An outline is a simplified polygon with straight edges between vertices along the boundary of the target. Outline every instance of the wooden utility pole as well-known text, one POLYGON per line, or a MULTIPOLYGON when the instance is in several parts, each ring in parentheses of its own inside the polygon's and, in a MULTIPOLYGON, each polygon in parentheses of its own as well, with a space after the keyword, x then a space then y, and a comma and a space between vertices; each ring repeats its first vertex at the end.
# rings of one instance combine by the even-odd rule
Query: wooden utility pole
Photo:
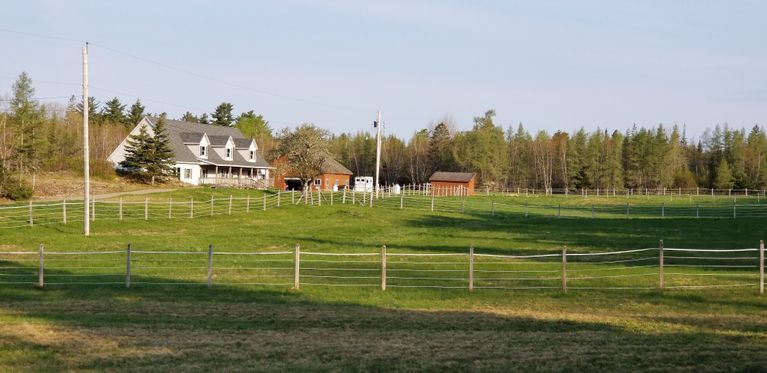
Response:
MULTIPOLYGON (((377 119, 374 123, 374 127, 376 128, 376 159, 375 182, 375 195, 378 199, 379 187, 380 160, 381 156, 381 129, 382 125, 381 120, 381 111, 377 111, 377 119)), ((371 201, 371 208, 372 206, 372 199, 371 201)))
POLYGON ((83 219, 83 234, 88 237, 90 233, 89 209, 90 207, 90 191, 89 168, 89 119, 88 112, 89 114, 88 73, 88 42, 82 50, 83 84, 83 166, 84 188, 84 202, 83 206, 84 210, 83 219))

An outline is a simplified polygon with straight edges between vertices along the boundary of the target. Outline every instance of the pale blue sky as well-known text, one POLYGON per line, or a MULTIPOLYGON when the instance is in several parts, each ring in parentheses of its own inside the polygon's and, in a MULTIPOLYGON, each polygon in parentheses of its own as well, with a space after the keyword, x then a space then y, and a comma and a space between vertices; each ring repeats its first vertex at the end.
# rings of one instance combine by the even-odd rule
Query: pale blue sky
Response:
MULTIPOLYGON (((497 112, 497 123, 505 126, 522 122, 529 130, 572 130, 581 126, 624 130, 634 123, 645 125, 686 123, 690 135, 699 135, 704 128, 727 122, 738 128, 767 123, 767 1, 750 1, 289 1, 27 1, 6 2, 0 13, 0 29, 43 34, 93 42, 90 52, 92 94, 102 102, 116 95, 126 102, 133 102, 138 94, 151 112, 167 111, 174 118, 185 111, 210 112, 221 101, 233 102, 237 113, 253 109, 261 113, 277 128, 310 121, 338 133, 369 129, 377 109, 382 110, 388 131, 405 137, 446 115, 454 117, 459 129, 471 128, 472 118, 493 107, 497 112), (212 81, 128 57, 106 47, 220 80, 212 81)), ((80 94, 80 43, 0 32, 0 94, 8 94, 13 79, 22 71, 30 72, 40 98, 80 94)))

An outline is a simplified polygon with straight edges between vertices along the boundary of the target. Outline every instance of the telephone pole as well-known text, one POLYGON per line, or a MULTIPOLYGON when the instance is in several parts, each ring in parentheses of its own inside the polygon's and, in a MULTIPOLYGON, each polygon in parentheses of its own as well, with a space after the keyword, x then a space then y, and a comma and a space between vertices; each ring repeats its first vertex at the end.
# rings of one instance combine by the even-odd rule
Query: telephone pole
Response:
POLYGON ((376 136, 376 159, 375 182, 375 193, 377 199, 379 196, 379 178, 380 168, 381 146, 381 129, 382 125, 381 118, 381 112, 380 109, 377 113, 377 119, 374 123, 374 127, 377 129, 376 136))
POLYGON ((89 236, 90 232, 90 207, 89 162, 89 114, 88 75, 88 42, 82 49, 83 67, 83 152, 83 166, 84 188, 84 199, 83 206, 84 210, 83 221, 83 232, 85 236, 89 236))

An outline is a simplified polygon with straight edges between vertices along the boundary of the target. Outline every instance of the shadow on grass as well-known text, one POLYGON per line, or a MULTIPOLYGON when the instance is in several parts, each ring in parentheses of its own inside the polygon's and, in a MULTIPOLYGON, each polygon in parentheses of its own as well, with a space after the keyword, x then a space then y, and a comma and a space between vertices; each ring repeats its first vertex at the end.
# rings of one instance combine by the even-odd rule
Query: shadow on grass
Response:
MULTIPOLYGON (((670 296, 644 292, 633 295, 596 295, 598 302, 584 308, 578 304, 591 301, 587 295, 557 295, 553 301, 565 304, 549 313, 545 308, 552 303, 551 295, 511 295, 510 306, 516 301, 522 305, 506 312, 493 307, 476 311, 416 310, 389 308, 384 305, 408 297, 461 300, 470 304, 498 301, 498 293, 469 294, 456 291, 378 291, 349 289, 271 290, 261 288, 217 285, 209 289, 201 282, 196 285, 138 285, 129 289, 120 286, 55 285, 41 290, 26 286, 0 286, 0 314, 6 327, 0 326, 0 367, 11 370, 62 367, 66 369, 170 369, 193 370, 228 369, 269 370, 473 370, 617 370, 698 368, 747 370, 767 367, 767 345, 763 344, 765 320, 759 314, 749 319, 722 317, 715 321, 709 317, 691 317, 675 312, 685 308, 704 309, 713 300, 693 295, 670 296), (609 311, 616 303, 656 303, 658 315, 647 309, 642 315, 615 320, 618 314, 609 311), (364 305, 355 298, 373 295, 378 306, 364 305), (570 313, 566 310, 568 304, 576 309, 570 313)), ((720 307, 764 312, 762 301, 740 303, 719 299, 720 307)), ((153 282, 174 283, 172 278, 146 276, 153 282)), ((69 272, 52 270, 51 274, 65 274, 69 272)))

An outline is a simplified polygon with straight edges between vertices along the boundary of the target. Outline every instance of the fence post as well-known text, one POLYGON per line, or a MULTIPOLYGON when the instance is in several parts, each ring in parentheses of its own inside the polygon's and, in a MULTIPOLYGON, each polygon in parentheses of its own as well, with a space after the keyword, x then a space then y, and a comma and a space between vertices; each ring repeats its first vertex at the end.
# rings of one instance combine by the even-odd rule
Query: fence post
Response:
POLYGON ((696 204, 696 219, 699 219, 699 204, 696 204))
POLYGON ((494 200, 491 200, 491 216, 494 216, 495 214, 495 204, 494 200))
MULTIPOLYGON (((321 190, 322 189, 318 188, 318 206, 321 206, 322 197, 321 190)), ((372 197, 371 200, 372 202, 372 197)), ((371 204, 372 206, 372 203, 371 204)))
POLYGON ((626 218, 628 218, 630 214, 629 203, 627 203, 626 206, 626 218))
POLYGON ((595 209, 593 203, 591 206, 591 213, 592 219, 595 219, 595 209))
POLYGON ((291 204, 295 204, 295 199, 294 194, 295 190, 291 190, 291 204))
POLYGON ((404 189, 400 194, 400 209, 403 209, 404 207, 404 189))
POLYGON ((665 203, 663 203, 662 206, 662 216, 660 217, 665 218, 665 203))
POLYGON ((294 289, 298 290, 299 288, 300 290, 300 244, 296 244, 295 246, 294 253, 294 289))
POLYGON ((331 188, 330 195, 330 203, 332 207, 334 203, 334 193, 332 189, 331 188))
POLYGON ((567 247, 563 245, 562 254, 562 288, 563 292, 567 293, 567 247))
POLYGON ((96 207, 96 198, 93 198, 91 204, 91 220, 94 221, 95 221, 96 213, 95 211, 96 207))
POLYGON ((760 295, 764 294, 764 240, 760 240, 759 251, 759 291, 760 295))
POLYGON ((559 204, 558 207, 558 213, 557 217, 558 219, 561 218, 561 204, 559 204))
POLYGON ((122 197, 120 197, 118 206, 118 218, 119 220, 123 220, 123 201, 122 197))
POLYGON ((209 289, 212 285, 213 265, 213 246, 211 243, 208 248, 208 256, 207 285, 209 289))
POLYGON ((62 212, 63 224, 67 224, 67 207, 66 209, 67 204, 66 199, 64 199, 62 205, 62 212))
POLYGON ((346 198, 347 189, 348 188, 344 187, 342 197, 342 204, 345 204, 346 198))
POLYGON ((356 205, 356 191, 354 190, 352 190, 352 204, 355 205, 356 205))
POLYGON ((169 203, 168 218, 171 219, 172 219, 172 207, 173 201, 172 203, 172 198, 169 198, 169 203))
POLYGON ((194 217, 193 212, 194 214, 194 201, 193 197, 190 197, 190 219, 194 217))
POLYGON ((528 205, 529 204, 525 203, 525 208, 524 210, 525 218, 528 218, 528 205))
POLYGON ((432 190, 431 201, 431 212, 435 211, 434 210, 434 201, 435 203, 434 194, 434 190, 432 190))
POLYGON ((659 243, 659 287, 662 291, 665 287, 664 268, 664 247, 663 240, 660 240, 659 243))
POLYGON ((373 201, 374 193, 371 189, 369 203, 369 207, 373 207, 373 201))
POLYGON ((130 288, 131 282, 131 257, 132 245, 129 243, 127 247, 126 256, 126 269, 125 284, 126 288, 130 288))
POLYGON ((264 191, 263 196, 263 211, 266 211, 267 207, 267 200, 266 191, 264 191))
POLYGON ((34 225, 33 212, 33 206, 31 198, 29 201, 28 213, 29 219, 29 225, 32 226, 34 225))
POLYGON ((386 291, 387 281, 387 262, 386 245, 383 245, 381 251, 381 287, 382 291, 386 291))
POLYGON ((213 216, 214 203, 214 199, 213 195, 211 195, 210 200, 210 216, 213 216))
POLYGON ((246 213, 249 213, 250 207, 250 197, 249 193, 246 197, 246 213))
POLYGON ((278 190, 277 193, 277 207, 279 208, 281 205, 281 190, 278 190))
MULTIPOLYGON (((145 221, 146 220, 148 220, 148 197, 145 197, 144 212, 145 221)), ((94 221, 95 219, 95 214, 94 216, 94 221)))
POLYGON ((38 282, 37 287, 42 289, 44 286, 44 245, 40 243, 38 252, 39 256, 38 282))
POLYGON ((733 219, 736 219, 736 206, 737 205, 733 204, 733 219))
POLYGON ((230 194, 229 202, 228 207, 228 215, 231 215, 232 208, 232 204, 233 196, 230 194))
POLYGON ((468 284, 468 288, 470 292, 473 292, 474 288, 474 249, 472 245, 469 250, 469 265, 468 284))

